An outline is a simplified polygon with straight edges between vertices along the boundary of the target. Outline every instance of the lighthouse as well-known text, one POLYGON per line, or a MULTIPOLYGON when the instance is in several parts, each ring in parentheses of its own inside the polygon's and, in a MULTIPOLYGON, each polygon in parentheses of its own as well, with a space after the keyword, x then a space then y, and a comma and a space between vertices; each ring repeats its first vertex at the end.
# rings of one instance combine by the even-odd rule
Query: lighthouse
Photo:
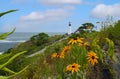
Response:
POLYGON ((71 22, 69 22, 68 27, 68 35, 70 35, 72 33, 71 28, 71 22))

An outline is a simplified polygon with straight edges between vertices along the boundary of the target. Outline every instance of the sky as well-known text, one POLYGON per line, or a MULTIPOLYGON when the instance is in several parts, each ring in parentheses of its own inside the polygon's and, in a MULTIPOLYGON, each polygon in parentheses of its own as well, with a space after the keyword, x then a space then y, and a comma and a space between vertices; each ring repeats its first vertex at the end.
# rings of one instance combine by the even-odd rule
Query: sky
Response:
POLYGON ((86 22, 90 22, 97 26, 97 29, 101 29, 100 25, 96 25, 96 22, 105 19, 108 15, 111 16, 119 18, 120 14, 120 1, 118 0, 2 0, 0 3, 0 12, 3 12, 14 9, 18 9, 18 11, 11 13, 5 15, 0 18, 0 32, 4 32, 12 30, 15 26, 16 28, 16 32, 67 32, 68 30, 68 23, 71 22, 72 32, 73 32, 82 24, 86 22))

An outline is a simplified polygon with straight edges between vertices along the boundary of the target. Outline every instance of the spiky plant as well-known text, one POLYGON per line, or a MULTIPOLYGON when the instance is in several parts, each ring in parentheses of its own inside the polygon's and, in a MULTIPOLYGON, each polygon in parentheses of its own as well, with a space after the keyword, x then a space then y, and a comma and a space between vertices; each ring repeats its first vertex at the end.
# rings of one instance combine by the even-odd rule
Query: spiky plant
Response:
MULTIPOLYGON (((29 67, 27 66, 18 72, 15 72, 6 67, 6 66, 12 62, 13 61, 15 61, 13 60, 22 54, 23 54, 27 51, 22 51, 24 52, 20 52, 13 56, 9 59, 7 60, 9 61, 4 62, 6 63, 0 64, 0 70, 2 70, 10 73, 12 75, 6 76, 4 76, 0 75, 0 79, 10 79, 15 76, 21 73, 29 67)), ((0 34, 0 40, 2 40, 6 38, 8 37, 6 36, 8 36, 14 32, 16 28, 14 28, 11 32, 7 32, 2 34, 0 34)), ((1 17, 6 14, 17 11, 18 10, 11 10, 4 12, 0 13, 0 17, 1 17)), ((0 54, 0 60, 6 59, 4 58, 10 56, 10 54, 5 54, 7 55, 2 54, 1 56, 0 54)))
MULTIPOLYGON (((11 73, 9 74, 13 74, 9 76, 0 76, 0 79, 9 79, 19 74, 28 68, 28 66, 27 66, 18 72, 15 72, 6 67, 6 66, 12 62, 13 61, 15 61, 13 60, 22 54, 23 54, 27 51, 23 51, 23 52, 18 53, 10 58, 10 59, 1 65, 0 66, 0 70, 1 70, 11 73)), ((3 57, 2 59, 4 59, 3 57)), ((5 55, 5 57, 6 57, 6 56, 5 55)))

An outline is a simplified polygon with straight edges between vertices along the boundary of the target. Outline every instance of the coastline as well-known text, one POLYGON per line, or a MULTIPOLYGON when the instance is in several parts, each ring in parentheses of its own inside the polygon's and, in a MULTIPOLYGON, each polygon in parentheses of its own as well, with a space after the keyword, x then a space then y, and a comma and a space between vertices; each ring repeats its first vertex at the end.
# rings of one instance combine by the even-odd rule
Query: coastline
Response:
MULTIPOLYGON (((4 40, 0 40, 0 52, 1 54, 8 50, 8 49, 13 48, 17 45, 24 42, 28 40, 33 36, 39 34, 38 32, 16 32, 10 35, 4 40)), ((65 34, 64 32, 48 32, 46 33, 50 36, 58 35, 65 34)))

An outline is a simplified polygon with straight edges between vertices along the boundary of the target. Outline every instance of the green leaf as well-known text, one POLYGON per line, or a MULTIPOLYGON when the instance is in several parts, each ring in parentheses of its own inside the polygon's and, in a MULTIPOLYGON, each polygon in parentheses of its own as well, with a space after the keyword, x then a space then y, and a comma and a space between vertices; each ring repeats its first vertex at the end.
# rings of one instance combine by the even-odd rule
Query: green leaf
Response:
POLYGON ((7 32, 2 34, 0 34, 0 40, 2 40, 6 38, 6 37, 14 32, 16 28, 14 28, 11 32, 7 32))
POLYGON ((8 54, 1 54, 0 57, 0 61, 3 60, 11 55, 10 53, 8 54))
POLYGON ((57 79, 62 79, 62 76, 60 74, 57 79))
POLYGON ((103 53, 101 48, 98 44, 97 45, 98 41, 97 39, 94 39, 92 43, 92 52, 93 50, 96 54, 97 52, 97 56, 98 55, 100 60, 101 60, 102 63, 104 63, 104 59, 103 61, 104 57, 104 53, 103 53))
POLYGON ((118 60, 116 56, 114 55, 113 54, 112 59, 116 62, 118 62, 118 60))
POLYGON ((11 79, 11 78, 20 74, 28 68, 30 66, 27 66, 20 71, 12 75, 8 76, 0 76, 0 79, 11 79))
POLYGON ((17 57, 22 54, 26 52, 27 51, 23 51, 23 52, 18 53, 12 57, 5 63, 1 65, 0 64, 0 69, 4 68, 5 66, 9 64, 17 57))
POLYGON ((1 17, 6 14, 13 12, 18 11, 17 9, 15 10, 11 10, 4 12, 0 13, 0 17, 1 17))
POLYGON ((8 77, 2 76, 0 76, 0 79, 8 79, 8 77))
POLYGON ((107 41, 109 46, 108 51, 108 52, 107 56, 113 60, 113 61, 117 62, 118 61, 116 55, 115 57, 114 49, 114 45, 113 41, 107 38, 106 37, 106 41, 107 41))
MULTIPOLYGON (((10 79, 20 74, 24 71, 29 67, 29 65, 27 66, 20 71, 12 75, 7 77, 9 79, 10 79)), ((0 77, 0 79, 1 79, 1 78, 0 77)))
POLYGON ((6 71, 12 74, 15 74, 15 72, 11 70, 6 67, 5 66, 2 70, 6 71))

